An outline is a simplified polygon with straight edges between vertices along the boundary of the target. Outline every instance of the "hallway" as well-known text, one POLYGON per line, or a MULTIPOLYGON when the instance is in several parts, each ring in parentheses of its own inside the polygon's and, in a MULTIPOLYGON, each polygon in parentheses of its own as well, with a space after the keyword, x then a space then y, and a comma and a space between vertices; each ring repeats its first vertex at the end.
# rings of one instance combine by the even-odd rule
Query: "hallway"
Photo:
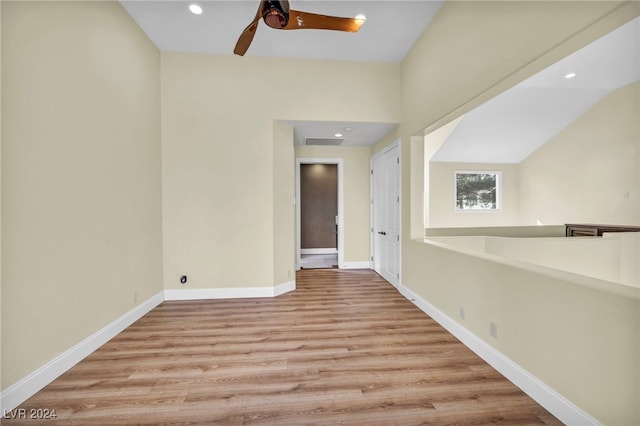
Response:
MULTIPOLYGON (((401 295, 372 270, 301 270, 297 275, 297 290, 275 298, 179 301, 164 302, 23 404, 18 410, 42 409, 55 410, 56 418, 46 421, 47 425, 199 424, 249 425, 358 424, 368 425, 467 424, 561 424, 556 419, 401 295)), ((15 418, 2 420, 4 425, 37 424, 41 421, 15 418)))

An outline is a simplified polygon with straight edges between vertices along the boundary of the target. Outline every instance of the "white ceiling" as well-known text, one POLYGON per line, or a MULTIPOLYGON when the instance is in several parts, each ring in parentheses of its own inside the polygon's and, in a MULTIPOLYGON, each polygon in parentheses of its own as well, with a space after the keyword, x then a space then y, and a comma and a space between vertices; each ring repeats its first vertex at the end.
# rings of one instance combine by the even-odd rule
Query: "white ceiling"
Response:
MULTIPOLYGON (((640 18, 624 26, 466 114, 432 159, 438 161, 505 163, 518 163, 609 93, 640 78, 640 18), (574 79, 568 80, 563 76, 569 71, 578 73, 574 79)), ((368 18, 358 34, 317 30, 289 31, 273 30, 261 22, 247 56, 260 56, 386 62, 399 62, 441 8, 443 0, 290 0, 291 8, 308 12, 347 17, 363 14, 368 18)), ((159 0, 122 0, 121 4, 160 50, 212 54, 231 54, 237 38, 255 15, 260 0, 159 0), (187 10, 190 3, 200 4, 204 10, 203 15, 194 15, 187 10)), ((289 121, 294 128, 295 144, 302 144, 305 138, 333 138, 336 131, 344 134, 343 146, 366 146, 374 144, 390 131, 398 123, 376 123, 289 121), (351 126, 352 132, 339 131, 351 126)))
MULTIPOLYGON (((283 57, 380 62, 400 62, 438 11, 444 0, 290 0, 291 9, 335 16, 352 17, 362 13, 367 19, 359 32, 355 33, 316 30, 292 31, 273 30, 261 22, 246 56, 283 57)), ((124 0, 120 3, 161 51, 184 52, 211 54, 232 54, 237 38, 254 17, 260 0, 206 0, 182 1, 124 0), (192 2, 203 6, 203 15, 193 15, 187 8, 192 2)), ((352 127, 352 132, 342 132, 345 140, 341 146, 371 146, 387 134, 395 125, 390 123, 347 123, 290 121, 295 130, 296 143, 301 144, 305 137, 333 138, 337 128, 352 127)))
MULTIPOLYGON (((400 62, 407 52, 438 11, 443 0, 290 0, 290 8, 297 10, 335 16, 354 17, 361 13, 368 18, 358 33, 352 33, 318 30, 305 30, 287 31, 271 29, 262 22, 246 55, 253 56, 288 57, 381 62, 400 62)), ((167 51, 215 54, 232 54, 237 39, 246 26, 253 20, 259 5, 259 0, 200 0, 186 1, 122 0, 121 4, 161 51, 167 51), (200 4, 204 10, 202 15, 194 15, 187 9, 190 3, 200 4)))
POLYGON ((460 121, 440 148, 431 159, 437 161, 494 163, 519 163, 612 91, 640 80, 640 17, 625 25, 544 70, 466 114, 460 121), (569 72, 577 75, 571 79, 564 78, 569 72))
POLYGON ((294 145, 305 145, 305 138, 332 139, 344 139, 340 146, 356 146, 363 147, 370 146, 394 129, 398 125, 395 123, 374 123, 352 122, 335 122, 313 121, 284 121, 294 127, 294 145), (342 136, 334 136, 337 134, 342 134, 342 136))

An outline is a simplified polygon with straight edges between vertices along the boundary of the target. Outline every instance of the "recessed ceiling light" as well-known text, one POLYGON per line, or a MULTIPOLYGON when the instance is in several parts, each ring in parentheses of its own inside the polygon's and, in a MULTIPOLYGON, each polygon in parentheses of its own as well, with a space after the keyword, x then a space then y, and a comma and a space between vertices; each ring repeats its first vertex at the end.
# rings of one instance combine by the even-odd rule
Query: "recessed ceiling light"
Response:
POLYGON ((338 138, 339 138, 343 136, 343 134, 339 133, 334 134, 334 136, 338 138))
POLYGON ((366 16, 362 14, 360 14, 356 16, 355 19, 356 20, 358 24, 362 25, 366 20, 366 16))
POLYGON ((349 132, 351 132, 353 130, 352 127, 344 127, 344 131, 349 132))
POLYGON ((571 79, 575 77, 576 75, 577 74, 572 72, 567 74, 564 77, 567 79, 571 79))
POLYGON ((203 11, 202 7, 196 4, 190 4, 189 6, 189 10, 194 14, 199 15, 203 13, 203 11))

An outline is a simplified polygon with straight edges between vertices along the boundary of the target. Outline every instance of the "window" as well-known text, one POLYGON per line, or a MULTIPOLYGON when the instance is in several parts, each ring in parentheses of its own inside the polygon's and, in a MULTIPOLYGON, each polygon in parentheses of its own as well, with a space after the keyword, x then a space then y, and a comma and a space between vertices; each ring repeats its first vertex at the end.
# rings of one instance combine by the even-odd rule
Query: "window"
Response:
POLYGON ((455 211, 496 211, 501 209, 501 193, 500 189, 501 173, 493 171, 455 171, 455 211))

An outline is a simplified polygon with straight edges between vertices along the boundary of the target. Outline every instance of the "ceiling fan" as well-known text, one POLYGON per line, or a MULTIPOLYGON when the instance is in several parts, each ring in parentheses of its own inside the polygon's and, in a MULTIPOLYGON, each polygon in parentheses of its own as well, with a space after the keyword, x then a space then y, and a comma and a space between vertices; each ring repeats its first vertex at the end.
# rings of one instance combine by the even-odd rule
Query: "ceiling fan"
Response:
POLYGON ((262 0, 259 5, 258 10, 254 19, 243 31, 238 40, 234 49, 235 54, 242 56, 246 53, 253 39, 261 18, 271 28, 283 30, 308 29, 337 30, 335 31, 357 32, 365 21, 364 16, 359 16, 355 18, 348 18, 329 16, 293 10, 290 9, 288 0, 262 0))

